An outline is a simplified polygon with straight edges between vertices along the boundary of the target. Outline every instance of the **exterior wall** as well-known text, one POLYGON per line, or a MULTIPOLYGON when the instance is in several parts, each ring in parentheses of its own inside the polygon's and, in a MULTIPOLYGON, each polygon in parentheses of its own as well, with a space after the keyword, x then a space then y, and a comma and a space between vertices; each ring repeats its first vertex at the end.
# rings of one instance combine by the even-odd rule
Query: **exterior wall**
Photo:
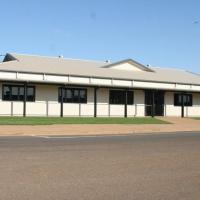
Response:
POLYGON ((100 88, 102 89, 98 89, 97 92, 97 116, 99 117, 110 116, 109 98, 109 91, 108 89, 100 88))
MULTIPOLYGON (((58 86, 54 86, 48 85, 50 86, 42 85, 37 85, 36 88, 36 102, 26 103, 29 104, 35 105, 31 107, 33 109, 26 113, 30 116, 33 112, 36 116, 38 112, 39 115, 54 116, 60 116, 60 111, 61 107, 59 102, 58 101, 58 86)), ((87 88, 87 100, 88 100, 86 104, 84 103, 64 103, 63 106, 63 116, 93 116, 94 111, 93 94, 93 88, 87 88)))
MULTIPOLYGON (((124 117, 124 112, 125 106, 123 105, 110 105, 109 102, 109 89, 103 88, 98 90, 97 101, 97 116, 102 117, 106 116, 115 117, 124 117)), ((144 116, 145 107, 144 104, 144 92, 141 90, 135 90, 134 93, 134 104, 132 105, 127 105, 127 116, 130 117, 140 116, 144 116)))
MULTIPOLYGON (((92 88, 87 88, 87 103, 64 103, 63 106, 63 115, 66 116, 72 116, 76 117, 83 116, 87 117, 94 116, 94 105, 93 101, 94 97, 93 98, 94 93, 94 89, 92 88)), ((59 115, 60 113, 60 103, 56 103, 59 104, 59 115)))
POLYGON ((60 116, 60 106, 58 102, 58 88, 57 86, 43 85, 36 85, 36 95, 35 102, 27 102, 27 106, 26 113, 27 111, 27 116, 60 116))
POLYGON ((143 90, 135 90, 134 95, 135 112, 135 116, 140 117, 144 117, 145 115, 145 94, 143 90))
MULTIPOLYGON (((8 116, 13 115, 13 103, 9 101, 2 101, 2 85, 0 82, 0 116, 8 116)), ((17 106, 17 101, 16 104, 17 106)))
MULTIPOLYGON (((35 102, 27 102, 26 107, 26 112, 27 116, 60 116, 60 112, 61 106, 58 100, 58 86, 50 85, 36 85, 36 97, 35 102)), ((105 88, 101 88, 97 90, 97 117, 124 117, 124 105, 109 105, 109 89, 105 88)), ((63 116, 73 116, 77 117, 82 116, 94 117, 94 88, 87 88, 87 103, 78 104, 74 103, 63 103, 63 116)), ((2 83, 0 83, 0 116, 23 116, 23 102, 9 101, 2 101, 2 83)), ((134 90, 134 105, 127 105, 127 113, 128 117, 141 117, 145 116, 145 98, 143 90, 134 90)), ((174 106, 174 92, 165 92, 165 116, 174 116, 181 117, 181 107, 174 106)), ((185 107, 185 116, 189 117, 194 116, 200 116, 200 93, 193 93, 193 107, 185 107)))
MULTIPOLYGON (((26 115, 29 116, 60 116, 60 112, 61 106, 59 102, 58 101, 58 86, 48 85, 35 85, 35 96, 35 102, 27 102, 26 105, 26 115)), ((63 106, 63 115, 66 116, 93 116, 94 114, 93 92, 94 92, 93 88, 87 88, 87 103, 80 104, 72 103, 64 103, 63 106)), ((2 101, 2 83, 0 83, 0 116, 23 116, 23 102, 12 101, 2 101)))
MULTIPOLYGON (((174 92, 166 92, 165 95, 165 116, 173 116, 180 117, 181 115, 181 107, 179 106, 174 106, 174 92)), ((193 105, 192 107, 188 106, 189 107, 184 107, 184 111, 185 117, 187 117, 200 116, 200 93, 193 93, 193 105)))
POLYGON ((200 93, 197 93, 193 94, 193 106, 191 107, 185 107, 185 116, 187 117, 191 116, 189 117, 194 116, 194 117, 196 116, 200 116, 200 93))
POLYGON ((165 116, 181 116, 181 107, 177 106, 174 106, 174 92, 166 92, 165 95, 165 112, 164 110, 165 116))

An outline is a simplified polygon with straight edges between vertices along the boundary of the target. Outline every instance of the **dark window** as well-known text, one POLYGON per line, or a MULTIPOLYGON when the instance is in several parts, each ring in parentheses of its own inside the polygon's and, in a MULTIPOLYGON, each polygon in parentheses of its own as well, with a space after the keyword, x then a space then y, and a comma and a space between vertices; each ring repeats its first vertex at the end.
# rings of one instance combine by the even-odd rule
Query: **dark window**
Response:
POLYGON ((11 89, 11 100, 16 101, 18 100, 19 95, 19 91, 20 87, 16 86, 12 86, 11 89))
POLYGON ((28 86, 27 89, 27 101, 35 101, 35 87, 31 86, 28 86))
POLYGON ((64 102, 73 102, 73 91, 70 89, 68 89, 64 90, 63 88, 64 95, 65 93, 64 102))
POLYGON ((11 92, 11 90, 9 86, 3 86, 3 100, 10 100, 11 92))
MULTIPOLYGON (((18 97, 20 101, 23 101, 24 99, 24 87, 19 87, 18 90, 19 90, 17 96, 18 96, 17 99, 18 97)), ((27 93, 29 89, 27 87, 27 93)))
MULTIPOLYGON (((125 96, 126 92, 123 90, 110 90, 110 104, 125 104, 125 96)), ((134 102, 134 96, 133 91, 127 91, 127 103, 128 105, 132 105, 134 102)))
POLYGON ((80 101, 83 103, 87 103, 87 91, 85 90, 80 90, 80 101))
POLYGON ((77 89, 74 89, 73 92, 73 102, 76 103, 80 103, 80 99, 79 96, 80 98, 79 91, 81 90, 77 89))
POLYGON ((87 91, 86 89, 72 88, 59 88, 59 93, 58 91, 59 96, 58 97, 58 101, 61 102, 61 89, 63 92, 63 102, 66 103, 87 103, 87 91))
POLYGON ((127 103, 128 105, 132 105, 134 102, 133 95, 133 91, 128 91, 127 94, 127 103))
MULTIPOLYGON (((24 86, 20 85, 3 85, 3 93, 2 98, 3 100, 14 101, 23 101, 24 99, 24 86)), ((28 86, 27 89, 27 101, 35 101, 35 87, 33 86, 28 86)))
POLYGON ((174 93, 174 106, 182 106, 182 98, 183 100, 183 105, 186 106, 192 106, 193 104, 193 98, 192 94, 180 94, 176 93, 175 95, 174 93))

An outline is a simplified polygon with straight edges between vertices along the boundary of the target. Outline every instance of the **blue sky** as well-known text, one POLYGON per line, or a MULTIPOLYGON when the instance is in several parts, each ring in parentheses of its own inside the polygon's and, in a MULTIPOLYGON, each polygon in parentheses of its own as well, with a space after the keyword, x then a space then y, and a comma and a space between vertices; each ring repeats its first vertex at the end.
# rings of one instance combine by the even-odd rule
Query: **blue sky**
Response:
POLYGON ((0 34, 0 54, 4 54, 7 52, 12 52, 53 56, 64 55, 64 57, 116 61, 127 58, 132 58, 144 64, 149 64, 153 66, 174 67, 184 68, 192 71, 200 73, 200 23, 192 23, 200 18, 200 0, 14 0, 10 1, 0 0, 1 9, 0 14, 1 23, 0 34))

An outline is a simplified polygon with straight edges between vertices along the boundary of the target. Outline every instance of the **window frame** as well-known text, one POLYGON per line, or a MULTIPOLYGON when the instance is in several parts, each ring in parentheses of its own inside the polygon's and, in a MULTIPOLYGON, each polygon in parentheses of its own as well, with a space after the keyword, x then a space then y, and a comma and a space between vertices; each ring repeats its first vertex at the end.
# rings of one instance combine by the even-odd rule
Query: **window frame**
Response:
POLYGON ((174 106, 176 107, 180 106, 178 107, 182 106, 182 102, 178 102, 177 104, 176 99, 176 95, 178 99, 179 98, 182 98, 182 94, 184 99, 184 95, 186 98, 189 97, 189 102, 185 102, 184 105, 184 106, 188 107, 192 107, 193 105, 193 94, 189 93, 174 93, 174 106))
MULTIPOLYGON (((113 89, 109 90, 109 104, 112 105, 125 105, 125 97, 126 91, 124 90, 120 90, 118 89, 114 90, 116 89, 113 89), (122 97, 120 98, 122 98, 121 102, 117 103, 118 102, 113 102, 112 98, 111 97, 111 93, 114 92, 118 92, 122 93, 122 97)), ((128 90, 127 93, 127 105, 134 105, 134 91, 132 90, 128 90), (129 94, 132 94, 130 97, 129 94), (132 97, 131 98, 131 99, 128 98, 132 97)))
POLYGON ((61 103, 61 89, 63 89, 64 90, 63 103, 68 103, 83 104, 87 104, 87 98, 88 100, 87 93, 87 88, 73 88, 65 87, 67 88, 61 87, 59 87, 58 90, 58 102, 61 103), (67 100, 66 95, 67 90, 70 90, 72 95, 72 96, 70 100, 67 100), (80 98, 80 91, 84 91, 85 93, 85 101, 84 98, 80 98), (78 89, 78 100, 77 98, 75 99, 74 95, 74 91, 77 91, 78 89))
MULTIPOLYGON (((14 101, 23 102, 24 100, 24 91, 23 93, 23 97, 21 98, 22 95, 20 95, 20 88, 23 88, 24 90, 24 86, 19 84, 3 84, 2 87, 2 101, 14 101), (13 96, 12 93, 12 89, 13 87, 17 87, 17 99, 13 99, 12 96, 13 96), (5 92, 5 87, 8 87, 10 92, 9 97, 8 99, 5 99, 4 90, 5 92)), ((28 88, 34 88, 33 89, 33 99, 31 100, 27 99, 27 95, 26 96, 26 101, 29 102, 35 102, 36 91, 35 86, 31 85, 29 86, 27 86, 27 89, 26 94, 27 94, 28 88)))

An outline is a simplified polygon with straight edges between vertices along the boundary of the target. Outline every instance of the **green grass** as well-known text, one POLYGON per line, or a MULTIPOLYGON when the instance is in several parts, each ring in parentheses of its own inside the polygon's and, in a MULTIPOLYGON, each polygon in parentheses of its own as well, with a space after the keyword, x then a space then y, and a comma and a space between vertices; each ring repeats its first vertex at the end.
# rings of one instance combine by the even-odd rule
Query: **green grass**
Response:
POLYGON ((0 117, 0 125, 43 125, 62 124, 167 124, 169 123, 158 119, 149 117, 139 118, 112 118, 114 117, 106 118, 96 118, 90 117, 92 118, 86 117, 66 117, 62 118, 56 117, 0 117))
POLYGON ((191 119, 200 120, 200 117, 194 117, 191 119))

